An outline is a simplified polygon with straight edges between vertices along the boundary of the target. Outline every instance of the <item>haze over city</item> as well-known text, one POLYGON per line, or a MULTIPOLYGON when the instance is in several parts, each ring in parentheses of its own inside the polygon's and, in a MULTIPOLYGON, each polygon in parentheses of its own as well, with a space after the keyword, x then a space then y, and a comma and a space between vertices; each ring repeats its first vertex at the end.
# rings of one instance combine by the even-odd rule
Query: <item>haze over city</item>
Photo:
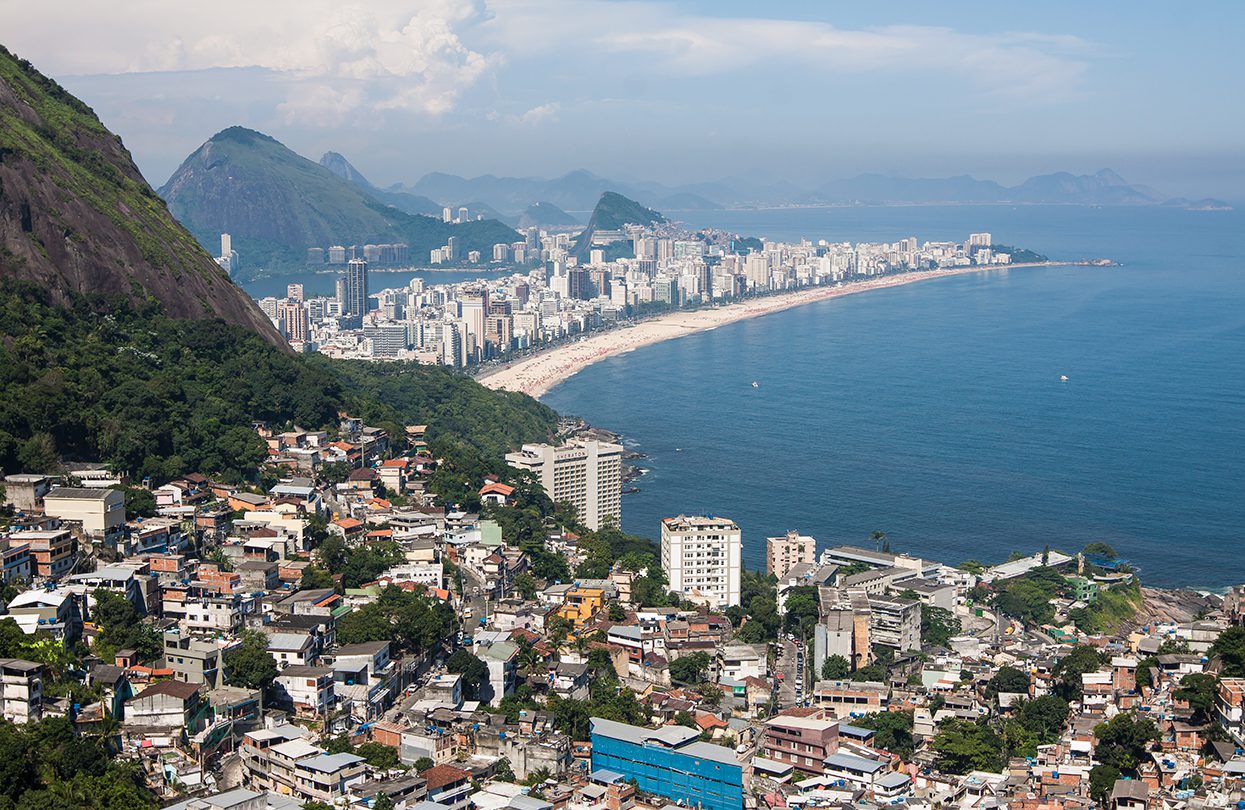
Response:
POLYGON ((870 171, 932 177, 966 173, 1010 184, 1044 172, 1090 173, 1106 166, 1169 195, 1245 197, 1245 158, 1240 147, 1241 108, 1232 102, 1245 88, 1235 55, 1243 20, 1239 4, 1220 2, 1194 5, 1050 3, 1016 9, 983 2, 945 4, 891 3, 881 8, 796 2, 761 6, 735 2, 525 2, 521 0, 449 0, 353 5, 324 2, 173 4, 149 2, 28 6, 4 0, 10 45, 86 101, 124 139, 147 178, 158 185, 210 134, 236 123, 266 132, 313 159, 327 149, 341 151, 378 184, 412 183, 426 172, 555 176, 580 168, 621 180, 695 183, 729 176, 817 183, 870 171))

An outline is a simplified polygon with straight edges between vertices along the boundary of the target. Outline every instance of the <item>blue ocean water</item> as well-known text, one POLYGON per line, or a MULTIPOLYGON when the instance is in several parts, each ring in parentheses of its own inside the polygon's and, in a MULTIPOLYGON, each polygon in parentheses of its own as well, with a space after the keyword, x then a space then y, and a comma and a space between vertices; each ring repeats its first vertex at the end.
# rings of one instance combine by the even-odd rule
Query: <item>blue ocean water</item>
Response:
POLYGON ((948 562, 1004 559, 1012 550, 1078 549, 1089 541, 1105 540, 1139 568, 1148 584, 1220 587, 1245 581, 1245 295, 1245 216, 1240 212, 1068 207, 930 206, 903 208, 802 209, 697 214, 696 225, 715 225, 780 239, 963 239, 968 232, 990 230, 998 242, 1027 246, 1056 258, 1110 257, 1123 266, 1015 269, 941 279, 820 302, 644 348, 591 366, 547 394, 546 404, 624 434, 649 470, 623 502, 623 525, 629 531, 656 537, 662 516, 705 512, 733 517, 744 531, 746 565, 763 568, 764 537, 796 528, 826 544, 867 544, 871 531, 886 531, 894 549, 948 562))

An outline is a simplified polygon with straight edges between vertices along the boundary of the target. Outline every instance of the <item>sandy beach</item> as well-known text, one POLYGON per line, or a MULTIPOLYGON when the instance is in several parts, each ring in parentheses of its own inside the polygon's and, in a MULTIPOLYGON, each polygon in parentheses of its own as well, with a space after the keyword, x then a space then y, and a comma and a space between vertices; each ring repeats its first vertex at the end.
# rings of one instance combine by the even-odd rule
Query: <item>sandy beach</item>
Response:
POLYGON ((978 266, 906 273, 835 286, 811 287, 706 309, 672 312, 640 321, 635 324, 592 333, 578 341, 562 344, 487 372, 477 378, 485 387, 522 392, 538 398, 566 379, 595 362, 645 346, 746 319, 757 317, 822 300, 950 276, 1030 267, 1065 266, 1073 262, 1042 262, 987 266, 978 266))

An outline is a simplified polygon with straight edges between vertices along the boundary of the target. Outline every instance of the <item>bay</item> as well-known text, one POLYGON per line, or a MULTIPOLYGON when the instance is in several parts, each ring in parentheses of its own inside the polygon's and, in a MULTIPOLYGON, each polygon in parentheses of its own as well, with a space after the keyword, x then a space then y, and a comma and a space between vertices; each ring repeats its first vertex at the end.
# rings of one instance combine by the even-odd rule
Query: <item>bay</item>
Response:
POLYGON ((871 531, 886 531, 894 549, 955 564, 966 558, 1001 561, 1013 550, 1078 549, 1090 541, 1106 541, 1139 568, 1147 584, 1222 587, 1245 580, 1245 263, 1240 242, 1245 220, 1240 212, 1196 212, 1159 208, 912 206, 686 213, 691 222, 782 240, 963 240, 969 232, 990 231, 997 242, 1019 245, 1062 259, 1110 257, 1122 266, 1015 269, 933 280, 803 306, 615 356, 583 370, 543 397, 551 407, 624 434, 649 471, 622 503, 626 530, 656 537, 662 516, 708 512, 734 518, 743 529, 746 566, 764 568, 764 538, 793 528, 816 537, 820 546, 867 543, 871 531))

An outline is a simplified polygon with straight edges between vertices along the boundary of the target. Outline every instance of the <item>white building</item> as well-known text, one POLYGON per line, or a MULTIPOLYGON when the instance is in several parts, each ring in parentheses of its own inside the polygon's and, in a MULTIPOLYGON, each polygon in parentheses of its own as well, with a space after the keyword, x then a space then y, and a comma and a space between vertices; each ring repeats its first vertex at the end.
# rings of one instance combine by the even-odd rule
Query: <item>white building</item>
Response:
POLYGON ((691 517, 681 516, 663 519, 661 527, 661 561, 672 591, 683 594, 693 601, 703 603, 714 609, 740 604, 742 539, 739 527, 730 519, 700 516, 691 517))
POLYGON ((567 502, 574 506, 581 522, 590 529, 597 531, 609 517, 618 522, 621 511, 621 466, 623 447, 617 444, 592 440, 578 440, 559 446, 543 444, 525 444, 520 452, 506 454, 506 461, 510 466, 531 471, 536 475, 546 492, 554 502, 567 502))
POLYGON ((801 535, 796 531, 789 531, 786 535, 767 538, 767 572, 782 580, 794 565, 801 563, 811 564, 815 562, 815 550, 816 542, 813 537, 801 535))

